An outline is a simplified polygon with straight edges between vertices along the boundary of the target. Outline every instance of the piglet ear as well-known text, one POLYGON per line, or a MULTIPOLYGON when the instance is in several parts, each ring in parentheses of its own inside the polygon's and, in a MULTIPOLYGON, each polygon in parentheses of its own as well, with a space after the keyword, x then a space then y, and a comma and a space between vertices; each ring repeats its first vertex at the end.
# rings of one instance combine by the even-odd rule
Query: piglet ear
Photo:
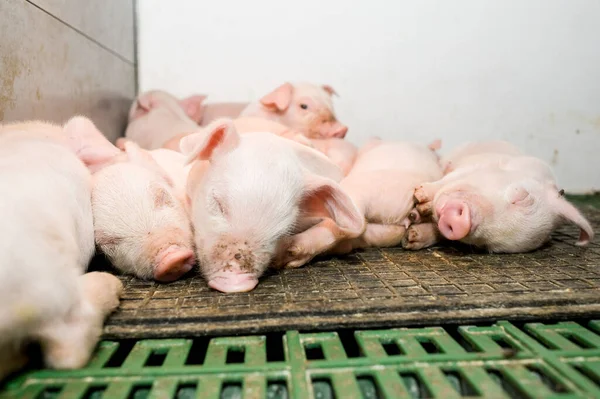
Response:
POLYGON ((96 127, 90 119, 82 116, 77 116, 70 119, 63 127, 67 147, 73 151, 78 157, 90 170, 93 173, 110 164, 113 160, 120 152, 96 127))
POLYGON ((128 122, 131 123, 132 121, 145 115, 149 112, 153 105, 153 98, 151 92, 147 92, 140 95, 135 99, 130 108, 128 119, 128 122))
POLYGON ((203 116, 204 110, 202 104, 207 96, 205 95, 194 95, 179 101, 179 103, 189 117, 198 124, 201 122, 203 116))
POLYGON ((519 184, 513 184, 507 188, 505 195, 506 201, 513 205, 520 206, 530 206, 534 204, 534 199, 529 192, 523 185, 519 184))
POLYGON ((287 145, 291 146, 298 157, 303 167, 310 173, 325 177, 337 182, 341 181, 343 179, 344 175, 341 169, 328 158, 327 156, 315 149, 299 143, 299 142, 287 139, 286 141, 287 145))
POLYGON ((329 179, 313 174, 307 174, 305 177, 305 183, 304 194, 300 206, 301 211, 306 214, 310 214, 317 210, 325 209, 341 231, 345 238, 354 238, 360 236, 364 231, 366 227, 365 218, 351 198, 342 189, 337 183, 329 179))
POLYGON ((580 228, 580 235, 576 245, 581 246, 587 245, 594 237, 594 232, 590 224, 582 214, 558 192, 554 192, 551 195, 551 205, 554 211, 564 219, 576 225, 580 228))
POLYGON ((293 88, 292 84, 286 82, 271 92, 260 99, 261 104, 271 111, 278 112, 285 111, 289 106, 292 100, 293 88))
POLYGON ((322 89, 324 90, 331 96, 335 95, 339 97, 339 94, 334 90, 332 86, 328 85, 322 85, 322 89))
POLYGON ((127 156, 127 159, 132 163, 141 166, 154 172, 164 179, 170 186, 174 185, 171 178, 152 156, 150 152, 139 147, 139 145, 132 141, 127 141, 123 142, 123 149, 127 156))
POLYGON ((180 144, 181 153, 187 156, 186 165, 196 160, 205 160, 212 161, 237 147, 240 139, 232 119, 218 119, 208 125, 198 133, 191 134, 181 139, 180 144))

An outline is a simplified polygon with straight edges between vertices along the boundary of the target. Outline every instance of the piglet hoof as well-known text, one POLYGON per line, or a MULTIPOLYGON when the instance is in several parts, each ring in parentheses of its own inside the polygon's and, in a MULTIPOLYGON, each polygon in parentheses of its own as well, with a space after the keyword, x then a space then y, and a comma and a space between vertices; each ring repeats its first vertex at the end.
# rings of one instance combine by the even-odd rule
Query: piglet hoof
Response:
POLYGON ((432 215, 433 213, 433 209, 432 202, 428 202, 424 203, 420 203, 416 205, 416 210, 422 218, 428 217, 432 215))
POLYGON ((418 229, 410 227, 407 231, 405 236, 402 241, 402 248, 409 250, 419 250, 423 247, 418 229))
POLYGON ((427 202, 431 201, 431 200, 428 195, 426 188, 422 185, 415 188, 414 193, 414 200, 415 204, 418 204, 427 202))
POLYGON ((168 248, 160 252, 158 256, 158 263, 154 270, 154 280, 161 282, 171 282, 176 280, 191 270, 195 263, 195 257, 192 250, 173 245, 168 248))
POLYGON ((300 267, 309 262, 312 257, 311 255, 305 253, 303 249, 297 246, 291 246, 287 251, 287 259, 285 262, 285 268, 296 268, 300 267))

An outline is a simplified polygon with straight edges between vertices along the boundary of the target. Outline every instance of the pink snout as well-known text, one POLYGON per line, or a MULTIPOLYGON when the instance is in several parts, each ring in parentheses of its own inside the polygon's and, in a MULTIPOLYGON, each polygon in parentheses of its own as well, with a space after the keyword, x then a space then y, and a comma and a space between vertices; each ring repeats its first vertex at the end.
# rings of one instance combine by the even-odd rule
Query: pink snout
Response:
POLYGON ((471 219, 470 210, 467 204, 462 201, 450 199, 442 205, 440 209, 435 209, 438 216, 438 227, 441 233, 449 240, 459 240, 465 238, 470 233, 471 227, 471 219))
POLYGON ((255 288, 258 283, 258 279, 255 275, 248 273, 244 273, 229 271, 221 271, 211 276, 208 282, 209 287, 221 292, 225 293, 248 292, 255 288))
POLYGON ((331 123, 327 123, 323 124, 319 130, 322 137, 325 138, 338 138, 343 139, 348 131, 348 127, 338 122, 333 122, 331 123))
POLYGON ((167 249, 161 250, 157 256, 157 265, 154 270, 154 280, 162 282, 171 282, 176 280, 191 270, 195 262, 195 257, 193 251, 189 249, 180 247, 176 245, 170 245, 167 249))

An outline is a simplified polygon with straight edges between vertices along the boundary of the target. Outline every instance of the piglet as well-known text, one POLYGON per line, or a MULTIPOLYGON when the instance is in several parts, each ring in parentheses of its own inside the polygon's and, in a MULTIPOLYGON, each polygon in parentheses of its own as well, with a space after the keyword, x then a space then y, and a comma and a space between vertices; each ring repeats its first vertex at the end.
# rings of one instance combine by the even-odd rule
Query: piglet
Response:
POLYGON ((90 167, 94 167, 92 198, 96 244, 118 270, 146 279, 151 278, 163 282, 173 281, 190 271, 195 263, 190 222, 185 206, 185 187, 186 175, 183 155, 167 150, 158 150, 167 153, 157 157, 163 166, 149 153, 130 141, 124 143, 124 152, 113 146, 90 121, 80 120, 77 132, 80 145, 79 154, 90 167))
POLYGON ((195 241, 201 271, 211 288, 224 292, 239 292, 252 290, 257 284, 259 278, 270 264, 281 241, 301 227, 302 219, 315 215, 310 223, 318 223, 322 212, 327 214, 329 220, 339 225, 339 229, 351 236, 358 236, 364 228, 364 219, 348 196, 337 183, 342 177, 341 171, 322 154, 308 147, 267 132, 256 132, 239 135, 232 120, 217 120, 200 132, 181 139, 181 150, 193 164, 188 180, 188 193, 191 203, 192 220, 195 227, 195 241))
POLYGON ((105 318, 118 306, 122 285, 116 277, 106 273, 84 273, 94 252, 94 234, 91 201, 91 176, 84 164, 76 157, 66 138, 79 126, 72 119, 63 127, 37 121, 0 126, 0 216, 2 223, 0 236, 0 379, 24 366, 28 360, 25 353, 25 346, 30 342, 39 342, 45 364, 50 368, 67 369, 83 367, 88 361, 99 338, 105 318))
POLYGON ((175 136, 195 132, 198 127, 198 123, 202 120, 204 109, 202 103, 207 96, 196 95, 180 100, 166 92, 158 90, 144 92, 134 101, 130 109, 128 125, 125 134, 126 138, 135 142, 143 149, 152 150, 164 147, 166 143, 175 136))
POLYGON ((467 144, 443 160, 446 165, 452 165, 452 169, 439 181, 422 185, 414 191, 418 211, 425 216, 431 215, 440 232, 446 239, 459 241, 499 253, 527 252, 538 248, 548 241, 552 232, 564 221, 572 222, 580 228, 580 236, 577 245, 585 245, 593 239, 594 233, 589 223, 574 206, 567 201, 559 190, 551 168, 544 162, 534 157, 522 155, 517 148, 505 142, 467 144))
POLYGON ((432 150, 423 145, 405 142, 387 142, 375 139, 370 141, 360 153, 348 176, 339 185, 352 199, 367 222, 364 232, 358 237, 349 237, 334 224, 323 222, 291 237, 278 255, 277 264, 281 267, 298 267, 310 261, 314 256, 324 253, 346 253, 354 249, 374 246, 381 247, 397 246, 405 237, 407 228, 415 221, 413 198, 414 187, 422 183, 439 179, 442 174, 436 155, 432 150))
POLYGON ((336 94, 332 87, 327 85, 320 86, 307 83, 293 83, 286 82, 271 92, 264 96, 258 101, 250 103, 239 116, 255 116, 273 120, 289 127, 309 138, 345 138, 348 128, 336 119, 333 107, 332 96, 336 94))

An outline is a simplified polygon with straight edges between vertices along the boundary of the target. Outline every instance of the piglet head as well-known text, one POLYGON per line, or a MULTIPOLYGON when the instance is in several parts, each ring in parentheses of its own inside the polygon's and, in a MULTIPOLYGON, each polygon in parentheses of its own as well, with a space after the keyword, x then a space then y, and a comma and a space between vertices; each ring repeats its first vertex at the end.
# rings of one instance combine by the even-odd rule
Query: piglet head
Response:
POLYGON ((126 161, 116 163, 101 170, 94 177, 94 187, 92 193, 92 201, 97 244, 115 266, 143 278, 152 278, 158 281, 167 282, 175 280, 192 269, 195 262, 191 225, 183 205, 175 196, 173 185, 166 174, 147 152, 138 147, 133 143, 129 142, 125 144, 126 161))
POLYGON ((223 292, 240 292, 252 290, 270 263, 280 239, 292 232, 299 214, 299 208, 305 185, 303 162, 310 162, 314 156, 314 169, 322 162, 324 172, 341 179, 341 172, 320 153, 304 146, 268 133, 247 133, 240 137, 231 120, 216 120, 201 132, 188 136, 181 141, 181 151, 188 156, 188 162, 195 162, 188 180, 188 194, 190 198, 196 245, 201 271, 211 287, 223 292))
POLYGON ((519 180, 515 179, 498 179, 491 175, 488 181, 476 186, 459 183, 442 188, 434 200, 434 214, 439 230, 447 239, 460 241, 487 249, 492 252, 503 252, 510 253, 531 251, 539 247, 549 240, 552 232, 564 220, 572 222, 580 228, 580 236, 577 245, 586 245, 593 237, 593 232, 589 223, 576 208, 561 196, 554 185, 529 178, 519 180))
POLYGON ((191 119, 197 123, 201 122, 204 112, 203 103, 206 98, 206 95, 193 95, 182 99, 178 99, 171 95, 161 90, 154 90, 140 94, 130 107, 129 116, 129 123, 146 115, 152 110, 158 108, 167 108, 178 113, 182 111, 191 119))
POLYGON ((310 138, 345 138, 348 128, 336 120, 331 96, 336 93, 331 86, 320 86, 304 83, 294 85, 286 82, 260 100, 265 109, 277 115, 282 123, 310 138))

